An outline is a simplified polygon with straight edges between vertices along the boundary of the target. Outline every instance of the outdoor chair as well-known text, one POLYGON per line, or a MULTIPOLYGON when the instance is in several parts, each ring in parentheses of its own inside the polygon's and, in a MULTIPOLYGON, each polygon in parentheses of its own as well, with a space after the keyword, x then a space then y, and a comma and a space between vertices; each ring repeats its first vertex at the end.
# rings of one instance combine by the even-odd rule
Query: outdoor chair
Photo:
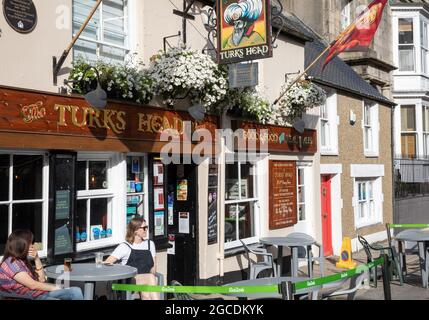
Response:
POLYGON ((318 248, 318 256, 314 256, 312 250, 308 251, 306 247, 302 247, 298 251, 298 259, 297 264, 299 267, 299 261, 303 261, 308 262, 308 254, 311 254, 311 265, 308 266, 308 276, 312 278, 312 272, 314 263, 317 262, 320 267, 320 273, 323 278, 324 274, 324 264, 325 260, 323 248, 323 245, 317 242, 314 238, 307 234, 299 232, 293 232, 295 233, 290 233, 287 237, 301 238, 307 240, 313 241, 314 243, 312 247, 314 246, 318 248), (311 267, 311 272, 309 271, 311 267))
MULTIPOLYGON (((185 293, 173 293, 174 300, 223 300, 225 299, 216 295, 201 295, 203 294, 198 295, 185 293)), ((176 280, 172 280, 171 283, 172 286, 182 286, 182 284, 176 280)))
MULTIPOLYGON (((390 263, 390 279, 392 279, 392 275, 395 273, 398 277, 401 285, 403 285, 403 278, 400 265, 398 255, 397 257, 396 251, 391 246, 387 247, 383 247, 379 245, 370 245, 366 239, 358 234, 358 239, 363 247, 367 257, 367 263, 373 262, 375 260, 385 253, 387 253, 390 263), (373 256, 371 250, 374 251, 380 252, 379 256, 375 258, 373 256)), ((370 280, 372 279, 374 288, 377 288, 378 274, 377 267, 370 270, 370 280)))
POLYGON ((247 245, 241 240, 240 240, 246 252, 248 263, 248 279, 256 279, 261 272, 267 270, 272 270, 273 277, 277 276, 276 268, 274 262, 272 254, 267 252, 267 249, 263 248, 251 248, 247 245), (255 262, 250 258, 250 254, 254 254, 258 260, 258 257, 263 257, 263 261, 255 262))
MULTIPOLYGON (((140 298, 140 294, 137 292, 131 291, 133 292, 129 291, 127 293, 127 300, 139 300, 140 298)), ((160 286, 164 286, 165 284, 165 282, 164 275, 158 272, 156 272, 155 275, 157 279, 157 285, 160 286)), ((165 298, 164 293, 160 293, 160 300, 165 300, 165 298)), ((134 280, 133 278, 132 283, 135 284, 135 279, 134 280)), ((111 284, 107 284, 110 286, 111 288, 111 284)))
POLYGON ((347 296, 347 300, 354 300, 355 297, 359 289, 363 288, 365 281, 369 278, 368 270, 360 274, 356 274, 356 275, 348 279, 341 280, 338 282, 336 282, 323 286, 324 289, 328 288, 329 290, 322 293, 321 298, 323 300, 327 300, 338 297, 343 296, 347 296), (347 281, 351 282, 348 289, 341 288, 347 281))
MULTIPOLYGON (((398 252, 399 260, 402 272, 405 272, 405 274, 409 274, 408 273, 406 262, 406 256, 409 255, 415 255, 419 256, 419 252, 417 242, 413 247, 409 248, 405 248, 405 242, 400 241, 396 241, 398 242, 398 252)), ((391 236, 391 230, 388 224, 387 223, 386 227, 388 235, 388 239, 389 243, 393 243, 391 236)), ((414 232, 414 230, 410 230, 408 229, 400 232, 401 235, 404 235, 408 232, 414 232)))

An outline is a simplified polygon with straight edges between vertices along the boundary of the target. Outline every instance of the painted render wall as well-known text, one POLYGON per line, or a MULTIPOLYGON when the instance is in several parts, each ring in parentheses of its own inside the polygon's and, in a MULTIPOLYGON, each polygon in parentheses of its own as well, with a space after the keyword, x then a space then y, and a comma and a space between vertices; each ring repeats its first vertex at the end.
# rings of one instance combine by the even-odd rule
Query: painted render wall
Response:
POLYGON ((338 92, 338 114, 340 121, 338 136, 339 136, 339 156, 321 156, 321 164, 342 164, 341 186, 343 203, 342 214, 342 227, 343 235, 355 239, 358 234, 363 236, 374 234, 385 231, 385 223, 392 222, 392 216, 393 212, 392 203, 392 173, 391 150, 391 108, 379 104, 379 122, 380 126, 379 143, 379 157, 373 158, 364 157, 363 134, 362 124, 363 116, 363 107, 362 100, 338 92), (356 230, 354 220, 354 209, 352 204, 353 192, 353 178, 351 178, 351 164, 375 164, 384 165, 385 176, 382 179, 382 191, 384 195, 383 212, 383 219, 382 223, 356 230), (356 114, 357 120, 355 126, 349 125, 350 109, 356 114))

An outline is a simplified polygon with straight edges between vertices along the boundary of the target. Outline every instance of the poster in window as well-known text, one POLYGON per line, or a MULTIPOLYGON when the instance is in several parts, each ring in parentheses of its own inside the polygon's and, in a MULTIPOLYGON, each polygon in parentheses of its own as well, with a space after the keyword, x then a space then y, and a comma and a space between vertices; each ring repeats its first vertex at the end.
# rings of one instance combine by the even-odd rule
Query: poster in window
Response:
POLYGON ((168 224, 169 226, 174 225, 174 192, 172 192, 168 194, 168 224))
POLYGON ((156 236, 163 236, 165 227, 164 229, 165 221, 164 223, 165 216, 164 211, 154 212, 154 223, 155 227, 154 234, 156 236))
POLYGON ((164 189, 162 188, 155 188, 154 191, 154 210, 164 210, 164 189))
POLYGON ((190 232, 190 213, 188 212, 179 212, 179 233, 184 234, 189 234, 190 232))
POLYGON ((140 165, 140 159, 137 157, 133 157, 132 160, 132 173, 136 173, 137 174, 141 172, 140 165))
POLYGON ((238 180, 234 179, 227 179, 226 182, 226 187, 227 193, 226 198, 228 199, 247 199, 248 197, 248 183, 247 179, 245 179, 241 180, 241 198, 239 196, 239 184, 238 180))
POLYGON ((153 171, 154 185, 161 185, 165 182, 163 180, 164 175, 164 171, 163 164, 161 163, 154 163, 153 167, 153 171))
POLYGON ((296 163, 292 161, 270 161, 269 170, 269 226, 270 230, 280 229, 292 226, 297 223, 297 186, 296 182, 297 180, 296 163))
POLYGON ((188 180, 181 180, 177 181, 177 201, 187 201, 188 197, 188 180))
POLYGON ((208 240, 208 244, 212 244, 217 243, 218 214, 217 212, 218 206, 217 207, 218 195, 218 164, 209 164, 209 174, 208 178, 209 182, 208 189, 208 221, 207 230, 208 240))

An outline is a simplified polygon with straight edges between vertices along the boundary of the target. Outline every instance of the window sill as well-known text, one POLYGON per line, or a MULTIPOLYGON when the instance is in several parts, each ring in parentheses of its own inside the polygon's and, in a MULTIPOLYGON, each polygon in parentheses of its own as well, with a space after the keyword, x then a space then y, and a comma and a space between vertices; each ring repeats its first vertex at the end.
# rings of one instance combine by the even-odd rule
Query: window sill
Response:
POLYGON ((380 221, 375 221, 377 222, 372 222, 357 224, 355 222, 355 229, 357 230, 362 229, 368 227, 373 227, 378 225, 382 225, 384 224, 380 221))
POLYGON ((88 242, 82 243, 78 243, 77 246, 77 252, 89 251, 90 250, 102 248, 119 244, 121 242, 116 241, 110 238, 108 239, 95 240, 88 242))
MULTIPOLYGON (((224 254, 225 258, 232 257, 242 254, 246 252, 242 245, 239 245, 239 246, 232 248, 226 249, 224 254)), ((255 242, 255 243, 248 244, 248 245, 251 249, 260 247, 261 244, 259 242, 255 242)))
POLYGON ((377 158, 379 157, 379 153, 375 152, 367 151, 364 152, 365 157, 370 158, 377 158))
POLYGON ((321 153, 321 156, 339 156, 339 152, 336 150, 324 150, 322 149, 320 153, 321 153))

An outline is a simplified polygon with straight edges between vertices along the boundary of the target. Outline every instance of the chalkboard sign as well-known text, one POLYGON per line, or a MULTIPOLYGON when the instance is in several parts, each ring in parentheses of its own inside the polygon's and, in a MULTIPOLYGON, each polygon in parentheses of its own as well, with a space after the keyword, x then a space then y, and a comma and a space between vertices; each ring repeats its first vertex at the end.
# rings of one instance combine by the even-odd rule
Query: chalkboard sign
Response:
POLYGON ((217 243, 217 230, 218 220, 217 211, 218 205, 217 207, 218 193, 218 164, 209 164, 208 195, 208 244, 213 244, 217 243))
POLYGON ((292 161, 270 161, 269 170, 270 174, 269 179, 270 179, 269 186, 269 226, 270 230, 285 228, 295 225, 297 222, 297 198, 296 175, 296 163, 292 161))
POLYGON ((56 191, 56 215, 55 213, 56 220, 69 219, 70 217, 70 190, 58 190, 60 191, 56 191))
POLYGON ((70 235, 70 231, 66 225, 63 225, 55 230, 55 245, 54 250, 55 248, 55 255, 61 255, 71 253, 73 252, 73 246, 70 235))
POLYGON ((29 33, 33 31, 36 26, 37 22, 37 12, 34 3, 30 0, 3 0, 3 12, 6 20, 11 27, 16 31, 20 33, 29 33))

